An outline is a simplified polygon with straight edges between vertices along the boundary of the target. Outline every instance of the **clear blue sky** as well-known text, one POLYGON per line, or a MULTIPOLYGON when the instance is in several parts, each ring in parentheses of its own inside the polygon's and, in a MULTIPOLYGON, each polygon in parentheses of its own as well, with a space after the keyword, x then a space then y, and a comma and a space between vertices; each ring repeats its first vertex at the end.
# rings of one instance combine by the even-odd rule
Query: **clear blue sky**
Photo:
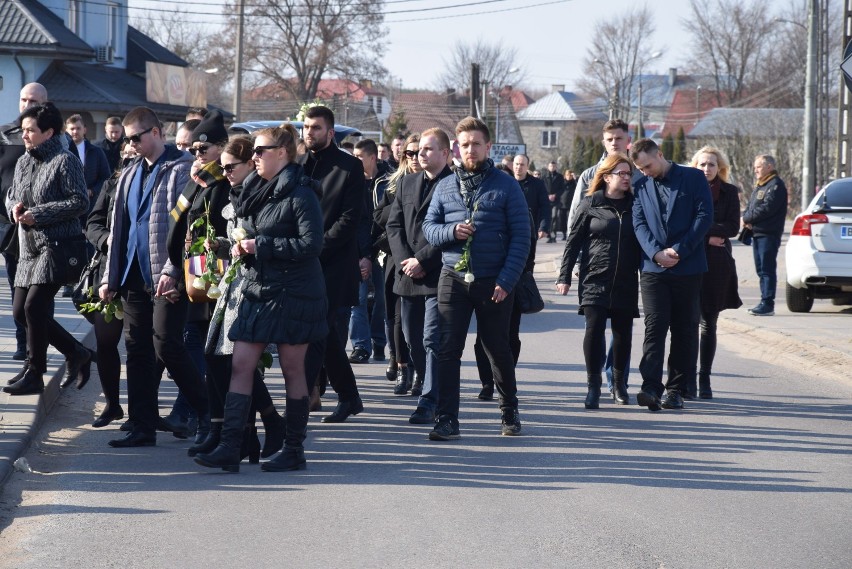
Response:
MULTIPOLYGON (((590 42, 594 41, 592 28, 597 19, 616 16, 642 4, 629 0, 570 0, 549 5, 533 6, 549 0, 515 0, 495 1, 454 8, 440 8, 463 3, 458 0, 388 0, 386 11, 412 10, 411 14, 399 13, 386 15, 387 37, 377 39, 377 44, 385 40, 384 64, 393 75, 401 79, 405 88, 432 88, 442 65, 442 58, 449 58, 451 47, 458 40, 473 41, 480 37, 489 40, 499 39, 518 50, 518 65, 527 71, 528 82, 531 86, 546 88, 553 84, 565 84, 569 90, 582 72, 582 59, 590 42), (432 10, 415 12, 425 7, 432 10)), ((652 39, 652 46, 664 46, 664 54, 647 72, 664 72, 670 67, 682 67, 688 38, 678 19, 689 14, 688 0, 650 0, 647 4, 656 17, 657 30, 652 39)), ((129 0, 132 20, 135 8, 155 8, 174 7, 161 0, 129 0)), ((193 0, 192 4, 179 4, 180 9, 193 12, 204 11, 218 13, 219 9, 203 7, 204 0, 193 0)), ((198 23, 206 22, 214 30, 222 16, 193 14, 186 17, 198 23)))

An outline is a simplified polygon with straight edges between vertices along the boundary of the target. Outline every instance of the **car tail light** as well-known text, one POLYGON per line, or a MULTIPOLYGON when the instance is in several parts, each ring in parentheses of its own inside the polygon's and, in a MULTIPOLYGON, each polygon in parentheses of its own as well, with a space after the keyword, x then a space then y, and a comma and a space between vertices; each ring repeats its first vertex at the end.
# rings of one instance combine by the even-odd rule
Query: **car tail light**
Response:
POLYGON ((802 214, 795 219, 791 234, 793 236, 811 236, 811 226, 815 224, 829 223, 828 217, 823 214, 802 214))

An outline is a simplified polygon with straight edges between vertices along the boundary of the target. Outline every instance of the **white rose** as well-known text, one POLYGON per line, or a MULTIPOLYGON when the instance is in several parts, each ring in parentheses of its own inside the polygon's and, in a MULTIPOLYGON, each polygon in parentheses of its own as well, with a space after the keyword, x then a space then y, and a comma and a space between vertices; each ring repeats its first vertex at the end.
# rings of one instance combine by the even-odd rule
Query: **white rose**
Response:
POLYGON ((241 227, 238 227, 231 231, 233 232, 231 234, 232 239, 238 242, 246 239, 248 235, 245 229, 241 227))
POLYGON ((123 310, 117 308, 114 314, 114 317, 119 320, 123 320, 124 314, 123 310))
POLYGON ((194 289, 199 290, 205 290, 206 288, 206 282, 200 277, 196 277, 193 281, 192 286, 194 289))
POLYGON ((217 299, 222 296, 222 293, 220 289, 215 285, 213 285, 207 290, 207 294, 208 298, 213 299, 217 299))
POLYGON ((465 272, 464 279, 466 283, 470 283, 474 282, 475 278, 473 273, 469 272, 465 272))

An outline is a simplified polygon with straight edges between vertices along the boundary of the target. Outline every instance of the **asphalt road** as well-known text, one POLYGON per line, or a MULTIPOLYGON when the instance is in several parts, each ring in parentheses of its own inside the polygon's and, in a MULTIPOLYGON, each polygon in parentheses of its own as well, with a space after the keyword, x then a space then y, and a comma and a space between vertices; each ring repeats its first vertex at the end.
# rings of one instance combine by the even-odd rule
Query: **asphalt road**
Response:
MULTIPOLYGON (((156 448, 116 450, 105 444, 119 433, 113 428, 97 431, 88 426, 102 401, 96 388, 63 394, 26 456, 35 474, 16 473, 4 487, 0 507, 0 567, 22 569, 63 567, 390 567, 825 568, 849 568, 852 557, 852 423, 852 384, 773 364, 775 358, 744 353, 738 334, 721 334, 712 402, 688 402, 686 411, 652 413, 634 405, 621 408, 605 402, 599 411, 584 411, 583 319, 576 315, 575 297, 550 294, 552 275, 539 275, 549 305, 543 313, 523 318, 523 351, 518 369, 524 437, 500 437, 497 404, 480 402, 470 339, 463 364, 462 440, 448 444, 427 441, 427 428, 406 423, 414 399, 393 396, 380 363, 355 366, 367 411, 343 425, 324 425, 312 416, 307 444, 308 470, 296 474, 265 473, 246 463, 238 475, 198 468, 184 453, 189 443, 161 434, 156 448)), ((642 326, 636 321, 630 395, 635 399, 642 326)), ((167 381, 160 395, 165 408, 175 391, 167 381)), ((283 397, 279 378, 270 378, 277 402, 283 397)))

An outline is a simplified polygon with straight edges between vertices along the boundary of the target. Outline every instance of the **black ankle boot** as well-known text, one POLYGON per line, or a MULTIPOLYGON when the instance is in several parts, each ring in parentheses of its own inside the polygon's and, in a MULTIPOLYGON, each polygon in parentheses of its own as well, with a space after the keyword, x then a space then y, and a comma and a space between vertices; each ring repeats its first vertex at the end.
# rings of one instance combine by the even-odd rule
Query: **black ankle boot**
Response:
POLYGON ((13 384, 3 388, 3 391, 12 395, 25 395, 42 393, 44 389, 43 374, 38 372, 34 367, 29 367, 20 379, 13 384))
POLYGON ((710 381, 710 376, 709 372, 700 372, 698 379, 698 395, 700 399, 711 399, 713 398, 710 381))
POLYGON ((588 392, 585 401, 585 409, 598 409, 601 391, 602 377, 600 373, 595 374, 588 374, 587 377, 588 392))
POLYGON ((211 453, 197 454, 194 460, 200 465, 211 468, 220 468, 228 472, 239 472, 239 464, 241 460, 241 451, 250 409, 251 396, 232 392, 228 392, 225 399, 224 414, 219 444, 211 453))
POLYGON ((222 419, 211 420, 209 431, 204 440, 190 447, 187 451, 188 456, 193 457, 201 453, 206 454, 211 452, 219 445, 222 428, 222 419))
POLYGON ((308 408, 309 402, 308 397, 298 399, 286 399, 286 436, 283 451, 272 460, 262 464, 261 469, 265 471, 278 472, 284 471, 301 470, 306 468, 303 443, 306 437, 308 418, 308 408))
POLYGON ((26 360, 21 370, 17 374, 7 381, 7 385, 12 385, 16 383, 22 379, 29 368, 30 364, 29 360, 26 360))
POLYGON ((396 384, 393 391, 395 395, 404 395, 411 389, 413 381, 414 369, 413 365, 409 364, 407 366, 398 368, 396 384))
POLYGON ((286 432, 286 423, 284 417, 279 416, 278 411, 274 410, 266 415, 260 415, 264 426, 265 436, 262 450, 260 454, 260 458, 267 458, 280 451, 284 443, 286 432))
POLYGON ((612 381, 613 385, 612 392, 613 401, 620 405, 629 405, 629 396, 624 381, 624 372, 620 370, 612 369, 612 381))

